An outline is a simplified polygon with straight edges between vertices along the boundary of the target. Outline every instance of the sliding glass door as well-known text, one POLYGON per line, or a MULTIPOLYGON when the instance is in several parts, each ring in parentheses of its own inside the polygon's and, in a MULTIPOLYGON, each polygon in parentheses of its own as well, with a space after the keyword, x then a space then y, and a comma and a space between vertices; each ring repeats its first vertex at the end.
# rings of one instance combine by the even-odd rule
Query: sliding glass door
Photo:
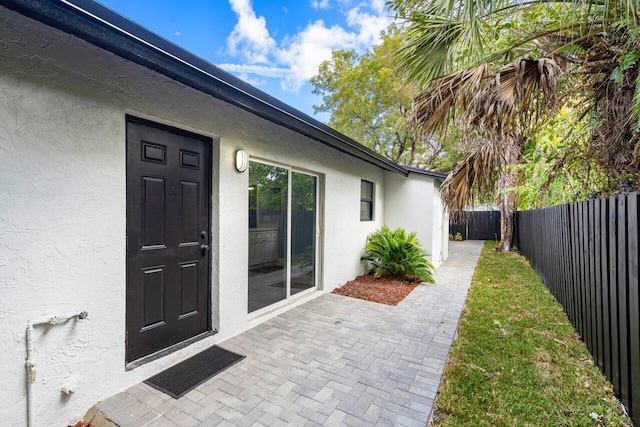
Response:
POLYGON ((251 313, 288 299, 294 295, 317 286, 317 234, 318 177, 310 174, 294 171, 289 168, 251 161, 249 168, 249 215, 248 309, 251 313))

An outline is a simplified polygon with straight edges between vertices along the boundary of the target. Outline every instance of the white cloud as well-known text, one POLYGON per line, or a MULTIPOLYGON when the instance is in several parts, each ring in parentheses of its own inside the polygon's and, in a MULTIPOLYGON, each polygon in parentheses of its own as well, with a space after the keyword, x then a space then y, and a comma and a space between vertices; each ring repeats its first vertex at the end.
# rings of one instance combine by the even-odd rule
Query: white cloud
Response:
POLYGON ((178 31, 175 32, 171 34, 174 36, 181 36, 182 33, 178 31))
POLYGON ((329 7, 329 0, 313 0, 311 3, 312 7, 315 9, 328 9, 329 7))
POLYGON ((329 60, 333 50, 347 49, 364 50, 380 41, 380 33, 390 25, 392 19, 386 12, 384 0, 373 0, 371 13, 362 11, 360 7, 356 7, 347 11, 346 18, 347 25, 354 30, 349 31, 342 27, 338 26, 327 27, 323 21, 319 20, 308 25, 299 33, 284 40, 279 49, 276 57, 282 65, 290 68, 290 73, 281 83, 281 87, 285 90, 297 92, 304 83, 316 74, 322 61, 329 60))
POLYGON ((266 26, 266 19, 262 16, 257 17, 252 7, 250 0, 229 0, 231 7, 238 17, 238 21, 233 30, 227 39, 227 45, 231 53, 235 55, 241 53, 249 63, 267 63, 270 52, 275 48, 276 44, 275 40, 271 37, 266 26))
MULTIPOLYGON (((352 49, 362 51, 379 42, 380 32, 387 28, 392 19, 385 6, 385 0, 373 0, 367 5, 363 3, 356 7, 348 8, 349 1, 339 0, 346 24, 342 26, 336 25, 329 27, 321 20, 310 23, 296 34, 287 36, 277 45, 269 33, 264 16, 257 17, 250 0, 228 0, 238 17, 238 23, 227 39, 227 43, 230 53, 237 56, 243 55, 248 64, 222 64, 221 68, 241 76, 256 75, 268 78, 279 78, 283 89, 292 92, 298 92, 304 83, 316 74, 322 61, 330 59, 333 50, 352 49)), ((311 5, 318 10, 330 7, 329 0, 312 0, 311 5)))
POLYGON ((360 7, 356 7, 348 11, 347 16, 347 24, 357 29, 358 38, 361 44, 366 45, 373 45, 380 41, 380 35, 381 31, 387 28, 393 19, 386 11, 384 7, 384 3, 375 1, 371 5, 374 13, 362 12, 360 7))
POLYGON ((370 6, 370 8, 374 11, 379 14, 388 14, 388 8, 387 8, 385 0, 372 0, 370 6))
POLYGON ((299 33, 284 40, 276 56, 280 63, 289 69, 290 73, 281 83, 281 87, 285 90, 297 92, 303 84, 317 73, 320 63, 331 58, 332 51, 340 49, 354 49, 358 48, 357 34, 347 31, 340 26, 326 27, 323 21, 319 20, 310 24, 299 33))

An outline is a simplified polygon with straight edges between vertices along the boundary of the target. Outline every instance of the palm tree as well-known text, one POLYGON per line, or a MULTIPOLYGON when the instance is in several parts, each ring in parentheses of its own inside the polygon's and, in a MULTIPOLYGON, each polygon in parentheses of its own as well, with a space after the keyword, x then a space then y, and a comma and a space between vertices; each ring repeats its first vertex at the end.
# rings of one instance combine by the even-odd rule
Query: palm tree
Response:
POLYGON ((501 214, 501 235, 500 250, 510 251, 513 234, 513 218, 517 204, 517 194, 507 190, 516 186, 516 174, 509 166, 517 164, 521 158, 527 131, 545 109, 552 108, 555 101, 555 93, 559 68, 552 59, 518 60, 493 72, 487 64, 471 67, 442 77, 433 81, 429 88, 416 96, 414 118, 419 127, 429 133, 444 132, 457 106, 461 113, 458 121, 475 130, 469 139, 480 139, 476 149, 454 169, 442 186, 441 193, 443 200, 455 218, 463 214, 464 208, 472 204, 474 194, 490 191, 497 187, 498 193, 496 198, 501 214))
POLYGON ((503 218, 500 250, 511 250, 512 220, 517 201, 516 193, 508 190, 514 187, 516 177, 511 166, 520 161, 524 142, 542 112, 553 113, 559 77, 578 80, 579 92, 571 94, 582 100, 583 115, 590 115, 594 124, 590 139, 591 153, 610 178, 609 192, 629 188, 640 189, 640 82, 638 78, 640 61, 639 0, 529 1, 475 0, 392 0, 389 6, 409 23, 407 42, 400 54, 401 64, 423 89, 415 98, 415 124, 427 133, 442 132, 454 120, 482 143, 454 169, 443 186, 443 200, 454 215, 459 214, 483 191, 496 189, 503 218))

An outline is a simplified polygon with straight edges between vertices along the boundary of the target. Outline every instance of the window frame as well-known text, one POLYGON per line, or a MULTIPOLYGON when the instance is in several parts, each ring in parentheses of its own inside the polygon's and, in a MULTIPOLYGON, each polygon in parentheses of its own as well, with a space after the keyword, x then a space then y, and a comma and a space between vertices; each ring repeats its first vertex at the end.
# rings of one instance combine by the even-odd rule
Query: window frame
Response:
MULTIPOLYGON (((285 299, 249 312, 247 306, 247 316, 250 321, 258 318, 286 306, 307 295, 317 291, 323 289, 322 278, 323 278, 322 269, 324 264, 322 259, 323 249, 323 241, 324 227, 323 223, 324 207, 324 180, 325 175, 319 172, 296 166, 262 158, 249 156, 248 165, 252 162, 284 169, 288 170, 287 187, 287 222, 286 231, 287 237, 286 250, 287 254, 286 269, 286 297, 285 299), (295 294, 291 294, 291 242, 292 176, 294 172, 316 177, 316 192, 315 203, 316 207, 315 230, 315 261, 316 265, 314 273, 315 286, 295 294)), ((249 174, 247 168, 247 178, 249 174)), ((247 242, 249 245, 249 238, 247 242)))
POLYGON ((360 193, 360 204, 361 208, 360 213, 360 222, 369 222, 375 220, 375 183, 361 178, 360 193), (371 192, 370 197, 365 197, 370 195, 363 194, 363 184, 365 183, 370 184, 371 192), (362 213, 362 203, 369 203, 368 215, 367 217, 363 217, 362 213))

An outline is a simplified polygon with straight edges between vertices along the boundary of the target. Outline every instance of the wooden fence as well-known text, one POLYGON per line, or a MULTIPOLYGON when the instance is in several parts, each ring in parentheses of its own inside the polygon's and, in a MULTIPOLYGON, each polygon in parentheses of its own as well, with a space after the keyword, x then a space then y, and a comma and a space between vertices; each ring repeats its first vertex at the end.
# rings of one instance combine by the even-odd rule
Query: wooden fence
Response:
POLYGON ((639 208, 638 194, 632 193, 608 198, 521 212, 516 217, 516 245, 563 307, 569 318, 587 346, 598 366, 612 384, 615 392, 629 412, 636 426, 640 426, 640 303, 638 272, 639 208))
POLYGON ((500 240, 500 220, 501 216, 499 211, 472 211, 467 213, 464 219, 459 222, 455 222, 451 221, 449 225, 449 232, 453 237, 459 232, 464 240, 500 240))

